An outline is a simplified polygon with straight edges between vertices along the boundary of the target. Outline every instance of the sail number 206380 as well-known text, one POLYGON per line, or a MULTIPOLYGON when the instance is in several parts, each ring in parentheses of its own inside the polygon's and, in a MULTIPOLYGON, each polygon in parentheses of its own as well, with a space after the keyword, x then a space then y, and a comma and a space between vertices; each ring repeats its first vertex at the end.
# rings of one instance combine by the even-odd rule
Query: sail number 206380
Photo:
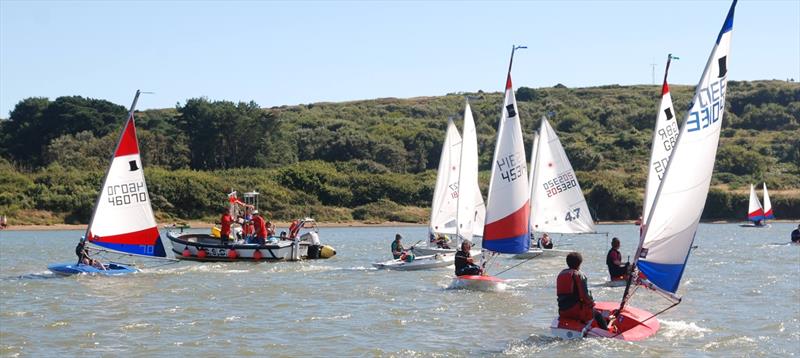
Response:
POLYGON ((115 206, 125 205, 133 203, 146 202, 147 200, 147 193, 144 187, 144 182, 140 181, 117 185, 111 185, 107 186, 107 201, 111 204, 115 206))

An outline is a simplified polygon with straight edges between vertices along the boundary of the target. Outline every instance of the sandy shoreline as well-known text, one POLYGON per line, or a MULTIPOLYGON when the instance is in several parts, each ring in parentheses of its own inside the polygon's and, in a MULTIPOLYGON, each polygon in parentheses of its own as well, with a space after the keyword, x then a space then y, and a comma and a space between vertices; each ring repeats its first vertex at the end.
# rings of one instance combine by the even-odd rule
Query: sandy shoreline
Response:
MULTIPOLYGON (((370 223, 353 221, 355 222, 319 222, 318 227, 417 227, 422 227, 428 224, 397 222, 370 223)), ((55 224, 51 225, 10 225, 4 230, 17 231, 44 231, 67 230, 86 230, 86 224, 55 224)), ((188 224, 190 228, 197 229, 211 228, 214 224, 209 222, 197 221, 180 222, 188 224)), ((602 221, 597 224, 629 224, 633 225, 635 221, 602 221)), ((746 221, 704 221, 703 223, 719 224, 734 223, 742 223, 746 221)), ((291 222, 275 222, 276 226, 280 228, 290 226, 291 222)), ((770 222, 783 223, 793 223, 797 220, 770 220, 770 222)), ((160 224, 158 228, 169 228, 173 224, 160 224)))

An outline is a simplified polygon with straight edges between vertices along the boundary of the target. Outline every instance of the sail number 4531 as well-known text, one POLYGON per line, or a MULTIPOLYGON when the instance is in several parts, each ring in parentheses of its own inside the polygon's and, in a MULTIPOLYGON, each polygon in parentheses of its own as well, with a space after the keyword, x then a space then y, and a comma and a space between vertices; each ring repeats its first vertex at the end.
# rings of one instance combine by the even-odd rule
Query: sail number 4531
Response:
POLYGON ((500 173, 501 178, 510 183, 525 176, 524 159, 524 154, 518 153, 514 153, 507 156, 497 159, 497 169, 500 173))

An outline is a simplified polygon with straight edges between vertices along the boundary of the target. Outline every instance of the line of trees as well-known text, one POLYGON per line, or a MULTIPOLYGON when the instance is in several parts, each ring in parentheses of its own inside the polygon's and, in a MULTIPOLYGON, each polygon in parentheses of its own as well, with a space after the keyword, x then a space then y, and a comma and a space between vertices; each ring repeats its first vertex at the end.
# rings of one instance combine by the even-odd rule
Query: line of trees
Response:
MULTIPOLYGON (((415 208, 428 207, 448 116, 462 118, 464 94, 451 94, 446 96, 405 99, 383 99, 261 108, 254 102, 211 101, 205 98, 192 98, 174 108, 136 112, 137 126, 143 158, 156 208, 166 217, 199 218, 213 214, 226 189, 254 189, 273 194, 266 204, 287 215, 300 214, 305 209, 319 212, 315 215, 333 220, 394 218, 409 221, 426 221, 427 212, 415 208)), ((54 221, 87 222, 98 184, 127 112, 126 108, 104 100, 70 96, 53 99, 31 98, 20 101, 0 127, 0 213, 23 216, 52 214, 54 221)), ((548 113, 576 170, 589 203, 599 219, 632 219, 638 217, 659 91, 655 86, 611 86, 588 88, 518 88, 517 97, 528 149, 541 115, 548 113)), ((725 122, 705 218, 738 218, 747 183, 767 181, 777 211, 797 215, 800 181, 800 84, 780 81, 729 82, 725 122)), ((487 182, 502 94, 478 92, 469 94, 478 132, 482 185, 487 182)), ((671 86, 679 118, 694 91, 688 86, 671 86)))

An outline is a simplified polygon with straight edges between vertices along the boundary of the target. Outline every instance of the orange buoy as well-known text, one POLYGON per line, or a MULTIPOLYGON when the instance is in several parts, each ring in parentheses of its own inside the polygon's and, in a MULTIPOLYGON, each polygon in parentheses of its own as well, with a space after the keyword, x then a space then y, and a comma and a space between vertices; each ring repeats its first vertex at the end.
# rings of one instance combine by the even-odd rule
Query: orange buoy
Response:
POLYGON ((253 255, 253 259, 256 260, 261 260, 263 257, 262 253, 257 249, 256 249, 253 255))
POLYGON ((207 254, 206 250, 202 249, 200 249, 199 251, 198 249, 197 256, 198 258, 203 259, 207 256, 207 254))
POLYGON ((184 257, 190 257, 191 255, 191 253, 188 247, 183 250, 182 255, 184 257))
POLYGON ((235 249, 230 249, 227 254, 228 258, 232 259, 236 259, 238 256, 238 254, 235 249))

